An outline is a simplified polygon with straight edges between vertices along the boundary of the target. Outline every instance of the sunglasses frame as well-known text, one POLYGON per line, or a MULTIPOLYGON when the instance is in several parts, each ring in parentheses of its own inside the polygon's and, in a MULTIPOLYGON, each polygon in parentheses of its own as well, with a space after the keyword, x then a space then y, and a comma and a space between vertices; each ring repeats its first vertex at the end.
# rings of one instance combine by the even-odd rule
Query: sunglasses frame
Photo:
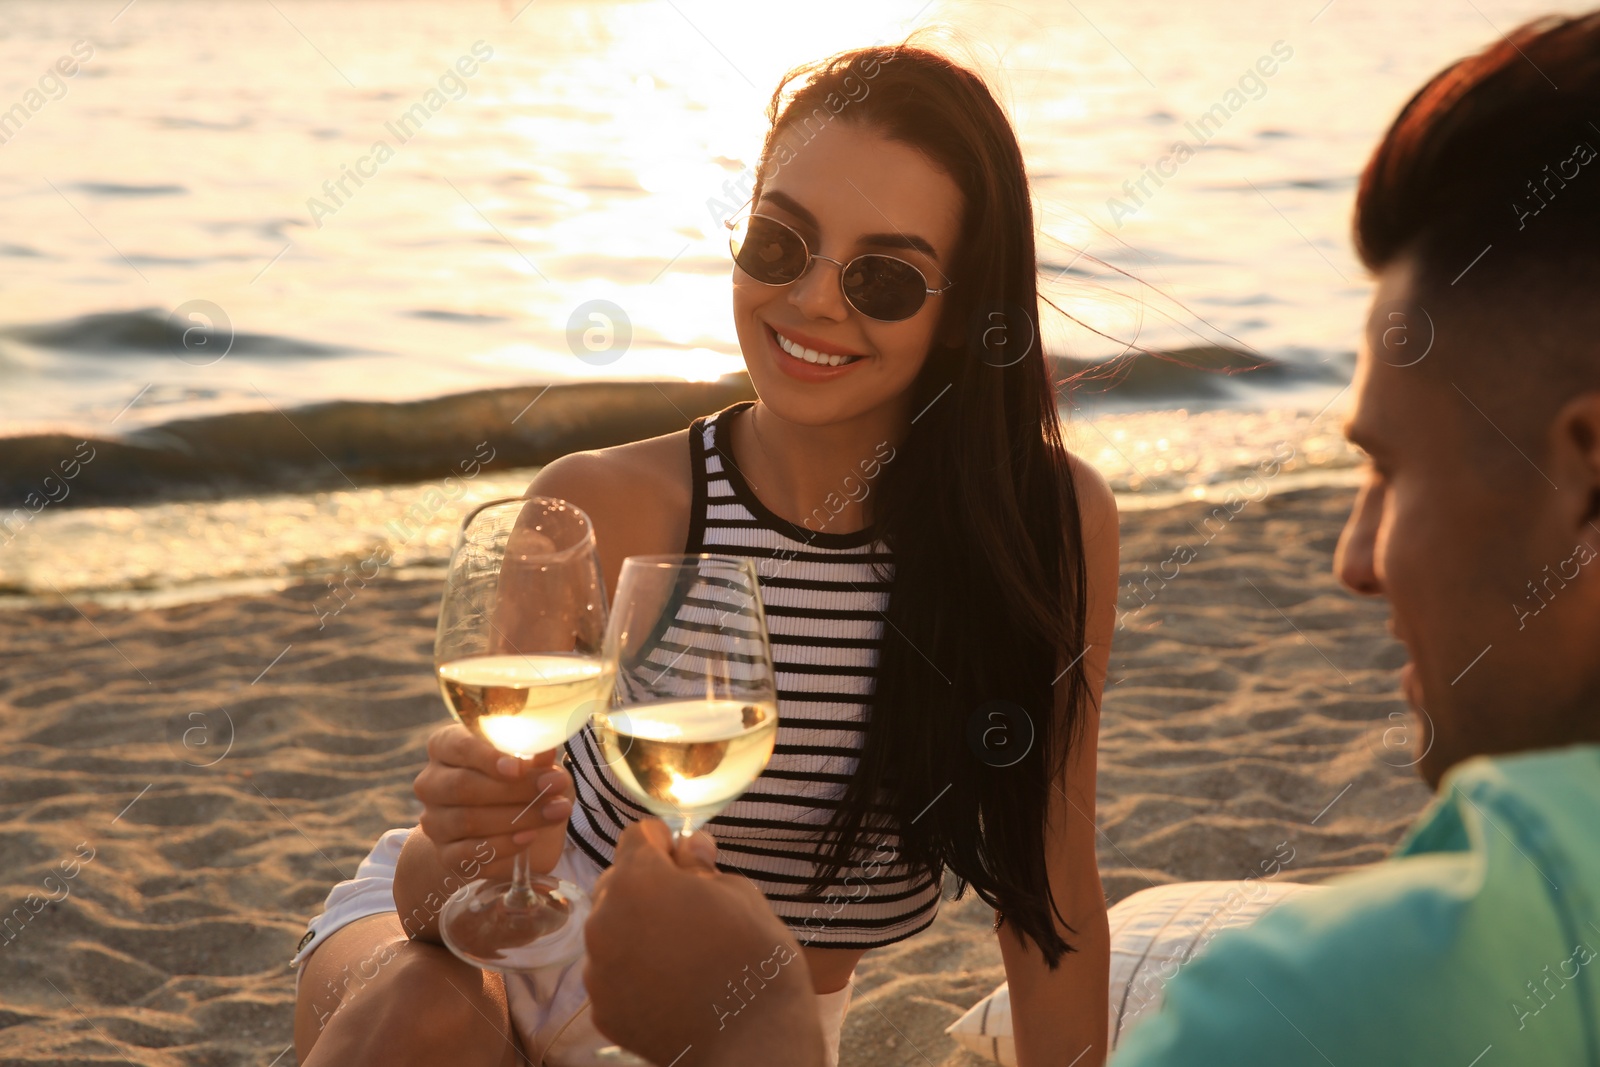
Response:
POLYGON ((759 284, 767 285, 774 288, 793 284, 806 276, 817 259, 839 266, 839 282, 841 294, 852 309, 868 318, 882 322, 902 322, 914 317, 927 305, 927 296, 943 294, 956 284, 952 281, 937 289, 927 287, 927 277, 921 269, 912 263, 899 257, 880 253, 864 253, 844 262, 814 252, 802 234, 792 226, 769 215, 750 209, 724 221, 724 226, 730 230, 729 247, 738 267, 738 254, 732 248, 733 233, 746 219, 759 218, 785 229, 799 241, 807 256, 805 265, 795 278, 785 282, 765 282, 746 271, 746 275, 759 284), (844 276, 848 267, 864 257, 886 259, 901 264, 915 273, 923 281, 923 301, 909 314, 899 319, 884 319, 870 314, 856 304, 844 288, 844 276))

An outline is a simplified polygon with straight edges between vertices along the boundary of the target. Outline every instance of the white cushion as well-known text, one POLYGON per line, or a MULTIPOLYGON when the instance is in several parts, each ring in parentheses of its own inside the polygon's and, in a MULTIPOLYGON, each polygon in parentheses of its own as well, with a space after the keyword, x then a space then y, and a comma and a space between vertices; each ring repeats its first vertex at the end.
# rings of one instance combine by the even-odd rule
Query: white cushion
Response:
MULTIPOLYGON (((1285 881, 1250 880, 1179 883, 1149 888, 1129 896, 1110 909, 1108 916, 1111 939, 1108 1029, 1113 1050, 1121 1035, 1138 1018, 1153 1013, 1160 1003, 1162 987, 1221 930, 1250 924, 1285 898, 1321 888, 1285 881)), ((1008 985, 1003 983, 945 1030, 960 1046, 1007 1067, 1016 1067, 1008 985)))

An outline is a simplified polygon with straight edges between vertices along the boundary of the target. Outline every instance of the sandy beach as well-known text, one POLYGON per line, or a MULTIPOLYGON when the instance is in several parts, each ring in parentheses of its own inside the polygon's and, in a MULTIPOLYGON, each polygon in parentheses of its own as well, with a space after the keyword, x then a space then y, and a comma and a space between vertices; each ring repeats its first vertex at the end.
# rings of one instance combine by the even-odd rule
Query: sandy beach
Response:
MULTIPOLYGON (((318 629, 319 582, 271 595, 133 613, 66 606, 0 615, 0 752, 0 900, 10 918, 0 945, 0 1064, 290 1065, 293 947, 332 883, 350 874, 382 829, 415 822, 411 785, 428 732, 447 717, 429 672, 438 583, 378 579, 318 629)), ((1153 883, 1243 877, 1293 849, 1281 878, 1310 882, 1381 858, 1428 798, 1398 743, 1404 722, 1394 680, 1404 655, 1384 631, 1385 607, 1345 594, 1330 574, 1331 554, 1351 495, 1345 490, 1301 490, 1250 503, 1221 528, 1201 526, 1214 505, 1190 505, 1123 516, 1124 581, 1140 583, 1185 544, 1193 558, 1125 596, 1102 727, 1099 788, 1100 860, 1107 897, 1114 902, 1153 883)), ((975 1064, 941 1030, 1004 978, 987 908, 972 898, 946 908, 930 932, 864 959, 841 1050, 844 1065, 975 1064)))

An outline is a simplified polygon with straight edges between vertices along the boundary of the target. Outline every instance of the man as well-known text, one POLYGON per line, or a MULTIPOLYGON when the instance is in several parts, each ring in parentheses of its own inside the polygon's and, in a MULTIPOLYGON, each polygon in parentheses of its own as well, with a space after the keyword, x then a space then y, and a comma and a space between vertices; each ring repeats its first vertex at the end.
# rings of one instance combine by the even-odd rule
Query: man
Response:
MULTIPOLYGON (((1251 928, 1222 934, 1166 987, 1163 1009, 1127 1034, 1112 1067, 1194 1064, 1600 1065, 1600 564, 1600 419, 1600 15, 1532 23, 1436 76, 1403 109, 1366 167, 1356 203, 1356 247, 1379 281, 1355 380, 1348 436, 1370 456, 1369 471, 1340 542, 1335 569, 1350 589, 1390 601, 1393 630, 1411 654, 1400 684, 1422 723, 1417 766, 1438 794, 1391 859, 1275 910, 1251 928)), ((706 855, 670 857, 660 826, 634 830, 602 883, 589 931, 589 983, 600 1027, 660 1063, 819 1064, 817 1023, 803 1016, 805 978, 780 971, 719 1034, 704 1000, 789 941, 749 888, 714 872, 706 855)))

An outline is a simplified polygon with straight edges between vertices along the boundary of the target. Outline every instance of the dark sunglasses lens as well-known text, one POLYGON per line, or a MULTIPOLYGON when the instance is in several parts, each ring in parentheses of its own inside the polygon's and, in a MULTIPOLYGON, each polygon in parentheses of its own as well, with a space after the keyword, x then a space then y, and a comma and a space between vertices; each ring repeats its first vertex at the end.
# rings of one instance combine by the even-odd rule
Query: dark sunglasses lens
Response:
POLYGON ((740 221, 734 228, 730 244, 736 264, 756 281, 773 285, 784 284, 795 281, 805 272, 808 256, 803 240, 792 230, 771 220, 750 216, 740 221))
POLYGON ((863 255, 848 263, 843 275, 843 287, 846 296, 857 309, 867 316, 884 321, 897 321, 912 317, 926 300, 926 282, 923 275, 912 265, 896 258, 874 255, 863 255))

